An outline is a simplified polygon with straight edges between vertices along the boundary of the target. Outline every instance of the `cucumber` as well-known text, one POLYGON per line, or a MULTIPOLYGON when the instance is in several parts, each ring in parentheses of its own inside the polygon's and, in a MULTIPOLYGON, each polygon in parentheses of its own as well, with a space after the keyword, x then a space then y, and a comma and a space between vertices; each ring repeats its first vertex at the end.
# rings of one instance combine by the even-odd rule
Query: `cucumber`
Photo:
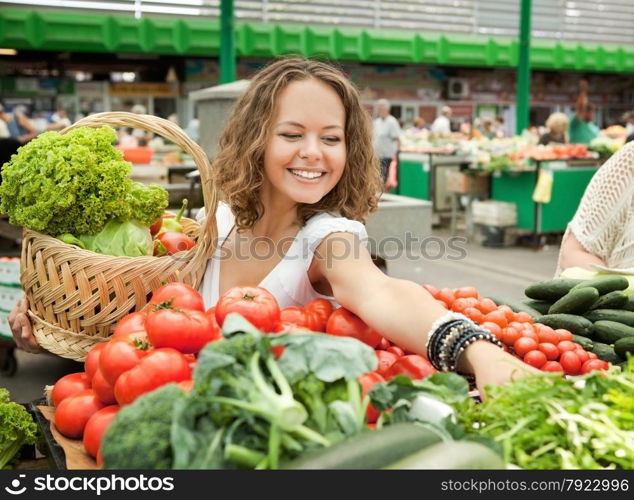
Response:
POLYGON ((627 289, 629 286, 629 281, 624 276, 613 275, 615 276, 607 276, 590 279, 583 282, 573 288, 573 290, 585 287, 591 287, 596 288, 601 295, 614 291, 627 289))
POLYGON ((592 351, 593 345, 593 341, 586 337, 581 336, 572 334, 574 335, 573 336, 572 341, 580 345, 587 351, 592 351))
POLYGON ((526 288, 525 293, 526 296, 532 299, 554 302, 565 295, 575 286, 583 282, 585 280, 571 279, 558 279, 538 282, 533 284, 526 288))
POLYGON ((581 316, 569 314, 550 314, 539 317, 539 323, 549 326, 554 329, 565 329, 576 335, 591 338, 593 333, 593 325, 591 321, 581 316))
POLYGON ((634 354, 634 338, 630 337, 626 337, 616 341, 614 345, 614 349, 617 355, 618 355, 624 359, 627 357, 627 353, 634 354))
POLYGON ((622 362, 623 360, 616 352, 614 348, 604 343, 598 342, 594 342, 592 352, 596 354, 598 358, 610 363, 615 364, 622 362))
POLYGON ((548 314, 580 314, 588 311, 591 307, 599 298, 599 293, 595 288, 589 287, 583 287, 585 288, 573 289, 553 304, 549 309, 548 314))
POLYGON ((630 326, 634 326, 634 312, 614 309, 595 309, 584 314, 584 317, 588 319, 594 323, 602 320, 618 322, 630 326))
POLYGON ((594 330, 596 339, 607 344, 613 344, 621 338, 628 337, 634 337, 634 327, 630 327, 621 323, 615 322, 613 321, 601 320, 594 323, 594 330))
POLYGON ((622 306, 621 307, 622 310, 630 311, 634 312, 634 295, 630 295, 628 298, 628 301, 622 306))
POLYGON ((591 307, 590 309, 619 309, 623 308, 628 301, 628 297, 623 291, 617 290, 619 291, 613 291, 601 296, 591 307))
POLYGON ((437 443, 417 452, 389 465, 385 469, 416 470, 431 469, 436 470, 447 469, 451 470, 462 469, 478 470, 491 469, 505 469, 504 460, 499 455, 489 448, 479 443, 471 441, 450 441, 437 443))
POLYGON ((489 296, 489 298, 495 302, 498 306, 502 305, 506 305, 510 307, 515 313, 522 312, 526 312, 532 317, 534 321, 537 321, 539 317, 541 317, 542 313, 526 304, 522 300, 516 299, 508 299, 500 297, 494 296, 489 296))
POLYGON ((442 440, 438 432, 428 427, 413 423, 398 423, 373 431, 366 431, 331 446, 314 451, 286 464, 281 468, 292 469, 379 469, 397 461, 407 456, 442 440))
POLYGON ((529 307, 537 311, 543 315, 548 314, 548 310, 552 304, 550 302, 530 299, 522 299, 521 301, 529 307))

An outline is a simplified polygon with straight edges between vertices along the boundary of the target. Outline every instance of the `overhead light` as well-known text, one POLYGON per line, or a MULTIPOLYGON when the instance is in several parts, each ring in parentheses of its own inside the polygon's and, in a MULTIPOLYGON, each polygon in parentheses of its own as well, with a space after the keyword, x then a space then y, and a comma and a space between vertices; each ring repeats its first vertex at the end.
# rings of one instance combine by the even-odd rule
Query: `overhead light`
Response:
POLYGON ((6 55, 13 56, 17 55, 17 50, 15 49, 4 48, 0 48, 0 55, 6 55))

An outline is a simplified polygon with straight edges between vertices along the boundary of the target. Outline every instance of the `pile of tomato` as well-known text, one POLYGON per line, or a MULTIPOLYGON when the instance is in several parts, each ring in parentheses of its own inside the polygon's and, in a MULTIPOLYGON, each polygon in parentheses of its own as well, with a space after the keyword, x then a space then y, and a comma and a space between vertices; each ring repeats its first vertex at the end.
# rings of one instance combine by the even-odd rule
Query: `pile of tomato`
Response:
POLYGON ((497 306, 493 300, 481 296, 475 288, 469 286, 455 289, 447 288, 438 289, 430 285, 423 286, 442 306, 456 312, 460 312, 492 333, 503 342, 506 350, 525 362, 543 371, 554 372, 562 372, 568 375, 577 375, 596 370, 606 370, 609 366, 607 362, 597 359, 597 355, 587 351, 580 345, 572 341, 573 337, 572 333, 564 329, 557 329, 535 322, 529 314, 524 312, 514 312, 509 306, 503 305, 497 306))

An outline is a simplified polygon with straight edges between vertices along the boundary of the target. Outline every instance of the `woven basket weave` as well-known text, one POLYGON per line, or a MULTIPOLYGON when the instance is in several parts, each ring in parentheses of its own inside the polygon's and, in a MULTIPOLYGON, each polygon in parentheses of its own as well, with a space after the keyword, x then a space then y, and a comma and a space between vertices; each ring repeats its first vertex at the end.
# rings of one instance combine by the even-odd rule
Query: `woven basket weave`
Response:
POLYGON ((28 229, 24 229, 21 262, 21 282, 29 303, 29 312, 35 337, 41 347, 62 357, 83 361, 93 346, 108 339, 119 319, 132 311, 143 309, 151 293, 166 282, 180 281, 198 287, 204 273, 207 261, 215 250, 217 231, 215 216, 217 197, 210 178, 211 166, 203 150, 186 135, 184 131, 170 121, 152 116, 120 112, 108 112, 87 116, 60 133, 82 126, 100 127, 105 125, 138 128, 153 132, 173 142, 193 157, 201 175, 203 197, 207 215, 203 228, 190 219, 182 219, 184 232, 196 238, 196 245, 190 250, 163 257, 117 257, 99 254, 64 243, 57 239, 28 229))

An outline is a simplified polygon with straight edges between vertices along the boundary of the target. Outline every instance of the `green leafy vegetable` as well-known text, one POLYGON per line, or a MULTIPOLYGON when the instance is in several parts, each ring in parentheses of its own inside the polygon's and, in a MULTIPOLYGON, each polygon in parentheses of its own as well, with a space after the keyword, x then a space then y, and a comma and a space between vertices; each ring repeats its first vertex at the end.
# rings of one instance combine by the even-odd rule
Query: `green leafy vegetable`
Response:
POLYGON ((122 152, 111 146, 117 136, 111 127, 94 128, 80 127, 63 135, 53 131, 44 133, 20 148, 2 168, 3 183, 0 187, 0 211, 9 215, 10 223, 54 236, 66 233, 74 235, 93 235, 101 231, 109 220, 117 218, 123 221, 134 219, 148 227, 160 217, 168 204, 167 190, 159 186, 148 187, 130 180, 131 164, 124 161, 122 152))
POLYGON ((35 444, 37 437, 37 427, 31 416, 22 405, 10 401, 10 393, 5 389, 0 387, 0 469, 5 468, 9 462, 13 459, 23 445, 28 444, 35 444))
POLYGON ((136 221, 131 221, 121 222, 117 220, 112 220, 107 222, 105 226, 100 232, 93 236, 89 235, 82 235, 78 238, 68 233, 59 237, 59 239, 67 243, 74 244, 84 249, 107 255, 118 256, 131 256, 131 257, 152 255, 152 238, 148 227, 142 225, 136 221))

